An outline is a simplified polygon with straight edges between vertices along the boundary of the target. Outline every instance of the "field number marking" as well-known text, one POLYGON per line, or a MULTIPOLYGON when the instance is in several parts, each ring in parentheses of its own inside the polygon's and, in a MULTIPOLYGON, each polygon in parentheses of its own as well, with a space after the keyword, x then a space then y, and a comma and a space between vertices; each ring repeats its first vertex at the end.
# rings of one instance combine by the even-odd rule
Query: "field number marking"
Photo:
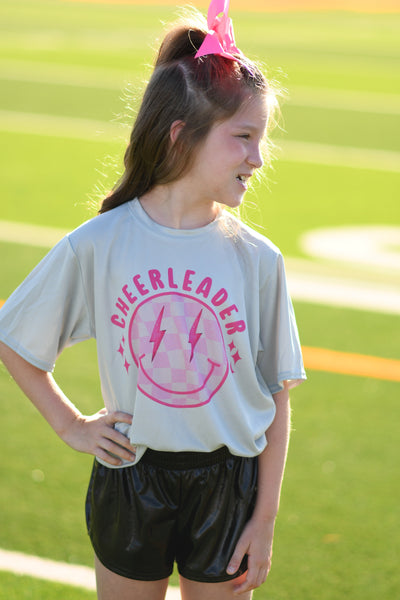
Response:
POLYGON ((300 241, 300 245, 307 254, 314 257, 372 267, 379 269, 389 269, 400 274, 400 226, 392 225, 354 225, 348 226, 315 229, 302 234, 300 241))

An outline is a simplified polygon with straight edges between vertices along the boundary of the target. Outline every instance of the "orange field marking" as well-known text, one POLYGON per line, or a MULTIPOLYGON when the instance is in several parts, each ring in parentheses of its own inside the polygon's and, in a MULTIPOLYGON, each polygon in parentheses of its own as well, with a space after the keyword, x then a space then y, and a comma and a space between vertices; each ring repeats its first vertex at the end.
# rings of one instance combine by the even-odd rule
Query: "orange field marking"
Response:
POLYGON ((368 377, 392 381, 400 382, 400 360, 390 359, 366 355, 336 351, 327 349, 303 346, 302 348, 305 367, 311 370, 325 371, 340 374, 345 374, 363 377, 368 377))
MULTIPOLYGON (((342 10, 360 12, 380 13, 389 12, 400 12, 399 0, 250 0, 232 0, 231 6, 231 10, 241 10, 261 12, 306 11, 327 11, 342 10)), ((209 4, 209 0, 197 0, 188 3, 188 1, 175 0, 68 0, 71 2, 79 2, 105 4, 155 5, 176 7, 191 4, 195 4, 196 8, 202 9, 207 8, 209 4)))
MULTIPOLYGON (((315 347, 303 346, 302 348, 304 363, 306 369, 330 372, 338 374, 345 374, 354 376, 367 377, 391 381, 400 382, 400 360, 337 351, 315 347)), ((0 308, 6 302, 0 299, 0 308)))

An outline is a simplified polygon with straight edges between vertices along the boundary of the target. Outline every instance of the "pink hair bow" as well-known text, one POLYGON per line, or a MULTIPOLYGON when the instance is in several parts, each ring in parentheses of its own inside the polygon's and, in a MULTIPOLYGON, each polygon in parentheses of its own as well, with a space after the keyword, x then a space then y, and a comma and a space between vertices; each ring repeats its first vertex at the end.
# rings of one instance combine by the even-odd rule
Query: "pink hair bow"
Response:
POLYGON ((216 54, 232 60, 238 60, 232 53, 241 54, 240 50, 236 47, 234 37, 232 21, 228 16, 229 0, 211 0, 208 11, 207 19, 207 23, 209 30, 203 42, 195 56, 197 58, 211 54, 216 54))

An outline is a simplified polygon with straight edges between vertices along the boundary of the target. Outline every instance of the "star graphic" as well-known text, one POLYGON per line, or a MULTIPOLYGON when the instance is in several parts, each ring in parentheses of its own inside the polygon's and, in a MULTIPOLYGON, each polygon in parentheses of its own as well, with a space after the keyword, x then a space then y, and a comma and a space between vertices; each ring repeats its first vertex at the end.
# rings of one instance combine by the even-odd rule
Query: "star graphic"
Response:
POLYGON ((127 374, 129 371, 129 369, 131 365, 130 366, 130 362, 129 364, 125 358, 124 368, 125 367, 127 374))
POLYGON ((237 351, 232 357, 234 361, 234 365, 235 364, 240 360, 241 360, 241 358, 239 354, 239 351, 237 351))
POLYGON ((229 348, 232 353, 233 351, 236 347, 233 341, 229 344, 229 348))
POLYGON ((122 354, 120 355, 123 356, 124 354, 124 349, 121 343, 120 346, 118 350, 118 353, 122 354))

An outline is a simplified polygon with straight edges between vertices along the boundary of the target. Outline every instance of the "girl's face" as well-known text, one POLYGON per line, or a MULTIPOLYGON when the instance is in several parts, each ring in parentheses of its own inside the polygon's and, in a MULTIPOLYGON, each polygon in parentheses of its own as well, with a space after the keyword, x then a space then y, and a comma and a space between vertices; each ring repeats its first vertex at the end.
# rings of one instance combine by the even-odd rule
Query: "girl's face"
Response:
POLYGON ((215 123, 204 141, 196 152, 192 166, 187 175, 193 200, 197 199, 201 203, 219 203, 232 207, 239 206, 248 187, 248 181, 255 171, 263 165, 261 146, 266 130, 268 115, 266 96, 256 95, 249 98, 234 115, 226 120, 215 123))

